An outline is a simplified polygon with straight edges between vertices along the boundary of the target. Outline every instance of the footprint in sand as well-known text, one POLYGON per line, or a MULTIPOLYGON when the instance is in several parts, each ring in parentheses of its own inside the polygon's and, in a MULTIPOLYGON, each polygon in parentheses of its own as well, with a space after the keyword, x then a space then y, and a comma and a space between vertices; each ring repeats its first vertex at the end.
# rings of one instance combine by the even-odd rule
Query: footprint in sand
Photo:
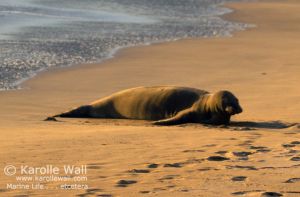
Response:
POLYGON ((160 187, 161 188, 153 188, 153 191, 154 193, 160 191, 164 191, 168 189, 164 188, 160 187))
POLYGON ((252 166, 246 166, 234 165, 236 166, 227 165, 226 168, 229 169, 239 169, 254 170, 258 170, 256 167, 252 166))
POLYGON ((183 192, 189 192, 189 189, 181 189, 178 191, 183 192))
POLYGON ((167 163, 169 164, 164 164, 164 167, 171 167, 176 168, 180 168, 184 165, 181 163, 167 163))
POLYGON ((283 134, 290 135, 295 135, 299 133, 297 132, 287 132, 283 134))
POLYGON ((240 146, 251 146, 254 141, 252 140, 245 140, 245 141, 237 145, 240 146))
POLYGON ((134 170, 130 170, 127 172, 136 174, 143 173, 150 173, 150 170, 144 169, 132 169, 134 170))
POLYGON ((293 157, 289 160, 294 161, 300 161, 300 157, 293 157))
POLYGON ((262 149, 267 149, 267 147, 263 146, 250 146, 249 149, 259 150, 262 149))
POLYGON ((271 149, 268 149, 268 147, 262 146, 250 146, 249 149, 254 150, 256 150, 257 153, 271 152, 271 149))
POLYGON ((113 195, 109 194, 98 194, 97 197, 113 197, 113 195))
POLYGON ((282 147, 287 148, 291 148, 297 146, 294 144, 282 144, 282 147))
POLYGON ((275 192, 265 192, 261 194, 261 197, 277 197, 284 196, 282 194, 275 192))
POLYGON ((94 193, 104 191, 102 189, 94 188, 90 188, 85 191, 88 193, 94 193))
POLYGON ((143 194, 147 194, 151 192, 146 190, 144 191, 139 191, 139 193, 143 194))
POLYGON ((260 160, 256 161, 261 163, 263 162, 266 162, 266 160, 260 160))
POLYGON ((128 187, 126 186, 131 185, 137 183, 137 181, 133 180, 122 180, 118 181, 116 186, 119 187, 128 187))
POLYGON ((227 151, 218 151, 214 153, 216 153, 217 154, 224 155, 229 152, 227 151))
POLYGON ((254 140, 245 140, 244 143, 246 143, 250 144, 254 142, 254 140))
POLYGON ((296 150, 290 149, 288 153, 291 154, 299 153, 300 151, 298 150, 296 150))
POLYGON ((158 164, 153 163, 151 164, 150 164, 146 167, 151 168, 156 168, 160 165, 158 164))
POLYGON ((236 182, 237 181, 244 181, 248 178, 245 176, 235 176, 234 178, 233 176, 231 180, 236 182))
POLYGON ((89 188, 91 189, 87 189, 85 193, 76 195, 79 197, 83 197, 93 195, 97 193, 98 192, 102 192, 103 190, 102 189, 94 188, 89 188))
POLYGON ((198 171, 205 171, 214 170, 218 170, 220 169, 209 167, 206 167, 198 169, 198 171))
POLYGON ((234 192, 230 194, 235 195, 239 196, 239 195, 243 196, 248 193, 247 192, 247 191, 241 191, 237 192, 234 192))
POLYGON ((194 152, 206 152, 203 150, 184 150, 183 152, 185 153, 194 152))
POLYGON ((171 180, 175 178, 177 178, 181 175, 167 175, 159 179, 158 180, 162 181, 167 180, 171 180))
POLYGON ((293 183, 300 182, 300 178, 292 178, 290 179, 289 179, 283 183, 293 183))
POLYGON ((273 156, 275 157, 279 157, 277 158, 282 157, 292 157, 296 154, 292 152, 294 151, 290 152, 289 150, 288 152, 284 152, 279 154, 280 155, 273 156))
POLYGON ((260 149, 256 151, 257 153, 262 152, 260 153, 271 152, 271 150, 269 149, 260 149))
POLYGON ((204 159, 191 158, 185 161, 186 162, 181 162, 182 165, 191 164, 200 163, 204 161, 204 159))
POLYGON ((239 196, 244 196, 248 194, 250 194, 254 195, 256 192, 258 194, 264 190, 253 190, 251 191, 240 191, 231 193, 232 195, 239 196))
POLYGON ((232 152, 233 155, 239 157, 246 157, 254 153, 250 152, 244 151, 239 151, 241 152, 232 152))
POLYGON ((236 151, 231 153, 233 154, 231 155, 238 157, 238 160, 249 160, 248 156, 252 154, 253 154, 253 152, 241 151, 236 151))
POLYGON ((231 160, 229 158, 221 156, 211 156, 206 159, 209 161, 222 161, 231 160))
POLYGON ((175 185, 169 185, 165 187, 171 188, 175 188, 177 186, 175 185))
POLYGON ((29 195, 14 195, 16 196, 12 196, 15 197, 29 197, 29 195))
POLYGON ((215 144, 210 144, 202 146, 203 147, 214 147, 218 145, 215 144))
POLYGON ((293 141, 291 142, 286 144, 282 144, 282 147, 287 148, 287 149, 295 147, 300 144, 300 141, 293 141))
POLYGON ((100 164, 96 163, 91 163, 93 164, 87 164, 87 169, 100 169, 100 167, 101 169, 100 164))

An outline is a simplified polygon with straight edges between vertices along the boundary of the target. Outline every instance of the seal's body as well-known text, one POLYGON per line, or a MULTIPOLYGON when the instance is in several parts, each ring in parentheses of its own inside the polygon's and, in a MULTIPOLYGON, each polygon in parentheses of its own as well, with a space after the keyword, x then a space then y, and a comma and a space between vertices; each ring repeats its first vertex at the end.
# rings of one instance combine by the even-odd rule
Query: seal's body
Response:
POLYGON ((160 125, 170 125, 190 122, 194 122, 212 124, 228 124, 230 120, 230 116, 242 112, 237 99, 233 94, 228 91, 220 91, 214 94, 211 94, 206 91, 193 88, 184 87, 162 86, 158 86, 156 87, 141 87, 129 89, 116 93, 96 101, 88 105, 82 106, 68 112, 57 115, 54 117, 67 117, 90 118, 107 118, 130 119, 156 120, 155 124, 160 125))

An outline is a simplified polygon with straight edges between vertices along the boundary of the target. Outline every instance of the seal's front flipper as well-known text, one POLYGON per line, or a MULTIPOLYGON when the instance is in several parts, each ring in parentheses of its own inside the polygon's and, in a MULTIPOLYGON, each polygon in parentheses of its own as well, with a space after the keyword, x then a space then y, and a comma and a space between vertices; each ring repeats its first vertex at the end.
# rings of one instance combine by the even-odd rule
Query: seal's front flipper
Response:
POLYGON ((204 124, 217 125, 228 125, 230 121, 230 116, 223 116, 214 115, 208 120, 204 120, 200 122, 204 124))
POLYGON ((167 126, 170 125, 175 125, 182 124, 190 122, 194 122, 195 120, 195 112, 189 109, 187 110, 182 111, 175 116, 170 118, 157 121, 156 121, 152 124, 157 125, 167 126))

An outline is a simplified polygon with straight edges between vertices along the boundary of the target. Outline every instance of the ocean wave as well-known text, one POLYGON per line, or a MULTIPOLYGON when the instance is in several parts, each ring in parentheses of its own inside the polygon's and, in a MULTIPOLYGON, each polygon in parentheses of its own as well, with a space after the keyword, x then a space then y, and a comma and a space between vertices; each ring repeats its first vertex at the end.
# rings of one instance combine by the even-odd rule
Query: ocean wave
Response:
POLYGON ((222 20, 219 16, 230 11, 217 5, 225 1, 217 0, 24 0, 22 4, 15 5, 0 4, 0 16, 4 16, 0 21, 2 28, 0 32, 0 66, 0 89, 5 90, 18 88, 20 83, 43 70, 55 67, 60 67, 83 63, 94 63, 113 56, 116 50, 121 48, 158 42, 170 41, 190 37, 207 37, 230 36, 232 31, 241 30, 249 26, 222 20))

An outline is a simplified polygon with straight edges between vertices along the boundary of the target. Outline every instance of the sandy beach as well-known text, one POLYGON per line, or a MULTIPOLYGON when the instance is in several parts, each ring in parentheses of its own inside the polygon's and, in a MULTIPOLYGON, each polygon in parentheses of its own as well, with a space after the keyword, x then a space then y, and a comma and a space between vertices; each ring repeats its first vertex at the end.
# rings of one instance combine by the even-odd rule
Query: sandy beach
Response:
POLYGON ((225 19, 256 25, 245 31, 237 32, 231 37, 203 39, 188 39, 125 49, 118 52, 115 57, 99 64, 83 65, 43 72, 22 84, 22 90, 0 92, 0 170, 0 196, 201 196, 205 197, 218 196, 300 196, 300 124, 300 91, 299 86, 300 66, 300 2, 295 0, 225 4, 235 12, 224 16, 225 19), (60 119, 56 122, 52 121, 43 121, 47 116, 59 113, 80 105, 86 104, 117 91, 132 87, 153 85, 174 85, 195 87, 213 92, 224 89, 232 91, 239 99, 244 112, 232 118, 233 124, 227 127, 211 127, 198 124, 187 124, 167 127, 153 126, 151 122, 130 120, 60 119), (16 181, 21 165, 36 167, 51 165, 61 168, 65 165, 87 165, 87 180, 79 181, 16 181), (7 184, 22 184, 41 183, 47 189, 8 189, 7 184), (2 170, 8 165, 17 166, 17 175, 7 176, 2 170), (88 185, 89 189, 61 189, 64 184, 88 185))

